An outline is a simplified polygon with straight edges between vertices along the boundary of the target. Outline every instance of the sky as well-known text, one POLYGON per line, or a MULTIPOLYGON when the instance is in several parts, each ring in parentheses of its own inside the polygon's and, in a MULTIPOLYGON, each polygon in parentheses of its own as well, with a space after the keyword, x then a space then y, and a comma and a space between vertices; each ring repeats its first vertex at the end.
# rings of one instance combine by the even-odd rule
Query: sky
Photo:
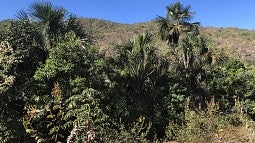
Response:
MULTIPOLYGON (((255 29, 255 0, 47 0, 55 5, 63 7, 69 11, 79 17, 95 18, 107 20, 120 23, 130 24, 149 21, 154 19, 158 16, 165 16, 166 12, 166 6, 178 1, 185 5, 191 5, 191 10, 195 12, 194 18, 191 20, 194 22, 200 22, 202 26, 223 27, 235 27, 245 29, 255 29)), ((0 0, 0 20, 6 19, 10 19, 15 18, 15 14, 20 10, 27 10, 33 2, 38 2, 38 0, 0 0)))

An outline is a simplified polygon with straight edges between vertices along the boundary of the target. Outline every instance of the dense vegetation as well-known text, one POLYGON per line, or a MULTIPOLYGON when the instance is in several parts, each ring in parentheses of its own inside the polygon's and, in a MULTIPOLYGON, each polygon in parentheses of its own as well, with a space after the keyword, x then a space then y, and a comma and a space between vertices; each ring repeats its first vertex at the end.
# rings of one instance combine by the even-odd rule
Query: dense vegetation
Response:
MULTIPOLYGON (((42 143, 58 143, 65 142, 69 143, 92 142, 162 142, 166 141, 189 142, 254 142, 255 121, 255 70, 241 61, 216 50, 211 41, 207 39, 211 35, 201 34, 200 26, 198 22, 193 23, 190 21, 194 14, 189 7, 178 2, 167 6, 167 17, 157 17, 155 21, 158 32, 153 31, 139 32, 145 30, 139 28, 136 32, 130 31, 130 35, 137 33, 132 40, 102 48, 95 42, 99 39, 92 39, 95 35, 100 36, 100 29, 95 33, 86 32, 86 25, 93 29, 93 24, 86 23, 83 19, 78 19, 62 8, 54 6, 50 3, 35 3, 31 5, 28 11, 19 11, 16 20, 9 20, 1 23, 0 34, 0 101, 0 142, 7 143, 20 142, 31 143, 35 142, 42 143)), ((116 24, 117 28, 124 25, 116 24)))

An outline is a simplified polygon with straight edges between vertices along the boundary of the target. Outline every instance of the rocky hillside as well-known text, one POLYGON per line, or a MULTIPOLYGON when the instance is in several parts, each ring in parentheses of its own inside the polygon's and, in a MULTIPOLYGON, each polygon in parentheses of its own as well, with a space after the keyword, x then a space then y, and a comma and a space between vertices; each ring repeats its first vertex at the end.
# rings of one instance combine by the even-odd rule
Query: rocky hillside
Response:
MULTIPOLYGON (((132 39, 135 34, 144 32, 148 31, 154 34, 154 41, 157 46, 161 48, 162 51, 166 51, 167 47, 165 43, 161 41, 157 33, 158 29, 158 25, 153 21, 146 22, 142 23, 132 24, 124 24, 116 23, 109 21, 87 18, 82 18, 81 20, 84 27, 96 40, 99 46, 102 48, 110 47, 116 44, 124 42, 128 40, 132 39)), ((202 27, 201 33, 206 36, 209 40, 211 44, 213 49, 217 51, 223 50, 232 55, 239 58, 249 64, 255 64, 255 30, 251 30, 232 28, 222 28, 206 27, 202 27)))

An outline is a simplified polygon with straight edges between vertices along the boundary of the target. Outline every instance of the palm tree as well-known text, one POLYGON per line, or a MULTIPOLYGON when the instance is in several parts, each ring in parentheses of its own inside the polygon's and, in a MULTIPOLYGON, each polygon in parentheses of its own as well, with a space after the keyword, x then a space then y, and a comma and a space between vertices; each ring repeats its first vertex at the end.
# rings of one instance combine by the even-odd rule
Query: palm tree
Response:
POLYGON ((43 27, 43 34, 46 35, 48 34, 49 38, 50 37, 58 36, 61 33, 64 28, 63 25, 65 18, 66 14, 67 16, 67 11, 64 9, 60 7, 53 7, 51 3, 47 2, 45 3, 35 3, 31 5, 30 9, 32 18, 41 23, 43 27))
POLYGON ((182 48, 183 56, 183 64, 186 70, 187 69, 193 70, 208 64, 211 64, 211 52, 209 51, 206 38, 200 35, 198 35, 194 32, 190 32, 192 33, 188 33, 186 37, 182 40, 180 47, 182 48))
POLYGON ((123 99, 125 106, 120 110, 118 115, 121 116, 126 117, 126 115, 123 116, 123 112, 128 113, 127 116, 130 116, 130 118, 126 118, 128 121, 133 120, 131 122, 135 121, 140 115, 145 115, 153 120, 155 116, 147 112, 153 110, 155 105, 164 100, 161 100, 163 94, 159 94, 163 82, 162 80, 168 72, 168 63, 161 57, 159 55, 157 48, 151 45, 152 35, 147 32, 146 33, 135 36, 134 40, 130 41, 128 44, 118 47, 118 56, 116 59, 118 75, 122 75, 117 79, 122 79, 117 83, 122 86, 122 90, 118 89, 120 91, 126 91, 118 94, 119 95, 123 95, 123 99), (155 92, 153 91, 151 89, 155 89, 155 92))
POLYGON ((19 19, 24 20, 34 21, 39 23, 41 28, 42 28, 42 33, 44 40, 45 46, 48 50, 51 46, 50 39, 54 38, 58 36, 63 32, 64 28, 64 22, 65 18, 67 15, 67 11, 63 8, 59 7, 55 7, 49 2, 34 2, 29 8, 28 12, 27 12, 23 10, 19 11, 17 15, 15 16, 19 19))
POLYGON ((179 38, 182 32, 187 32, 193 30, 195 26, 200 24, 198 23, 189 23, 194 14, 194 12, 190 12, 190 6, 184 6, 179 2, 178 2, 166 7, 167 9, 167 13, 165 18, 160 16, 157 19, 157 23, 158 23, 160 27, 159 32, 162 40, 167 41, 169 46, 172 47, 177 45, 179 41, 179 38))
POLYGON ((212 62, 212 57, 211 52, 208 47, 208 42, 205 37, 199 35, 195 32, 190 32, 181 40, 180 47, 182 51, 182 58, 180 64, 179 62, 180 70, 180 71, 184 77, 187 86, 191 93, 191 100, 192 106, 197 107, 195 106, 201 105, 205 108, 205 103, 207 96, 207 95, 202 87, 205 81, 206 77, 206 72, 211 64, 212 62))
MULTIPOLYGON (((21 20, 27 20, 33 22, 35 22, 40 25, 42 33, 43 39, 46 49, 47 49, 51 48, 53 44, 51 40, 58 40, 58 38, 66 34, 67 32, 72 31, 83 39, 90 39, 88 35, 85 33, 83 31, 80 24, 79 23, 78 18, 72 15, 69 16, 67 10, 61 7, 57 7, 53 6, 50 2, 35 2, 30 6, 28 11, 26 11, 22 10, 17 13, 16 17, 21 20)), ((86 40, 86 42, 88 41, 90 40, 86 40)))

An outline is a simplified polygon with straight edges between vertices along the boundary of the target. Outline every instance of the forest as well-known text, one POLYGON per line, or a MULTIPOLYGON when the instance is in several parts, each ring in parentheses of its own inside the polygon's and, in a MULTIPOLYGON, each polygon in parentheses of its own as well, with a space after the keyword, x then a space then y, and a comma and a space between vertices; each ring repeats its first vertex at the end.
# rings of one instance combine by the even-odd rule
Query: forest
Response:
POLYGON ((31 4, 28 10, 21 10, 15 15, 17 19, 0 21, 0 143, 91 143, 95 142, 104 143, 150 143, 154 142, 177 143, 202 143, 245 142, 250 143, 255 142, 255 72, 252 60, 248 63, 239 59, 225 51, 217 49, 210 38, 210 35, 200 34, 204 30, 199 22, 190 22, 195 15, 189 5, 185 5, 179 2, 173 3, 166 6, 166 16, 156 16, 155 20, 157 32, 147 29, 139 34, 141 29, 137 29, 134 34, 126 32, 134 38, 115 44, 109 43, 101 47, 94 35, 100 36, 100 32, 95 33, 87 32, 94 27, 89 25, 73 14, 71 14, 64 8, 56 6, 49 2, 36 2, 31 4))

